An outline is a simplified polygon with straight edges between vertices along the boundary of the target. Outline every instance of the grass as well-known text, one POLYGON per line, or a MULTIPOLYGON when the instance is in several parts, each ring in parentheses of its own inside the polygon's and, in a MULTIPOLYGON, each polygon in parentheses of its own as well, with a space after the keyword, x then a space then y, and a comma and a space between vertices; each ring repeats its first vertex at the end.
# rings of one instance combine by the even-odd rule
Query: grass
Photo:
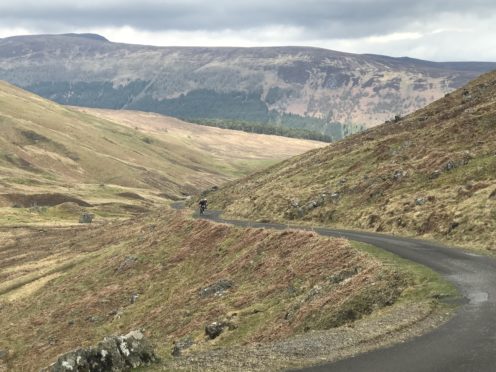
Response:
MULTIPOLYGON (((151 202, 163 204, 155 195, 162 193, 174 198, 180 198, 257 170, 294 155, 324 145, 316 142, 203 127, 158 115, 125 111, 73 109, 61 106, 5 83, 0 83, 0 124, 2 131, 0 142, 0 206, 6 207, 11 205, 2 205, 2 195, 16 192, 25 194, 63 192, 98 203, 111 202, 116 203, 125 200, 115 196, 118 190, 142 193, 151 202)), ((0 216, 0 220, 9 222, 19 218, 23 223, 24 217, 15 212, 4 210, 8 215, 0 216)), ((49 210, 47 218, 59 219, 64 217, 49 210)), ((102 210, 100 214, 108 216, 114 213, 102 210)))
POLYGON ((17 239, 0 250, 0 276, 8 279, 2 290, 0 322, 4 336, 0 342, 0 347, 9 351, 8 365, 12 369, 35 369, 47 364, 59 353, 78 346, 93 344, 109 334, 121 334, 141 327, 156 345, 164 364, 169 362, 172 342, 187 336, 197 341, 191 352, 215 348, 279 340, 310 329, 325 329, 352 322, 395 302, 435 301, 434 293, 450 293, 433 273, 363 245, 351 245, 343 239, 323 238, 306 231, 274 231, 258 229, 244 229, 188 219, 184 214, 166 211, 108 225, 48 230, 43 236, 32 230, 19 231, 17 239), (205 341, 203 327, 211 321, 226 319, 236 325, 235 329, 225 331, 217 340, 205 341), (222 296, 200 297, 197 291, 221 279, 231 279, 235 285, 222 296), (353 273, 348 279, 339 283, 330 282, 329 278, 344 271, 353 273), (34 360, 28 357, 27 349, 43 357, 34 360), (130 297, 134 293, 140 294, 136 303, 130 303, 130 297), (384 293, 389 293, 389 302, 384 302, 384 293), (369 291, 372 282, 377 291, 369 291), (331 314, 327 319, 317 314, 331 314), (131 260, 132 264, 124 265, 125 260, 131 260), (10 257, 7 266, 1 264, 10 257), (11 250, 14 245, 23 249, 11 250))
POLYGON ((496 222, 490 211, 496 208, 496 198, 489 197, 496 188, 496 159, 493 145, 496 141, 496 126, 493 119, 496 114, 496 73, 488 73, 456 92, 394 123, 390 122, 319 149, 315 149, 233 182, 228 183, 219 190, 206 195, 212 208, 223 210, 227 216, 256 220, 262 218, 283 222, 297 221, 303 223, 386 232, 410 236, 419 236, 495 254, 496 222), (470 92, 470 100, 465 99, 464 88, 470 92))

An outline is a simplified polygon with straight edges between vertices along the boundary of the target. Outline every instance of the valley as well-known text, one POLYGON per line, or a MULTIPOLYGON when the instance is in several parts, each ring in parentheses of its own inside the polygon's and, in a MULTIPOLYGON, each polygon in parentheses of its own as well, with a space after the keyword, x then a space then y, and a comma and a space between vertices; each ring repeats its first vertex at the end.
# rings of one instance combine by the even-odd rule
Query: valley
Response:
POLYGON ((0 82, 0 371, 88 371, 78 363, 92 364, 92 370, 200 371, 366 370, 374 371, 467 370, 475 365, 486 371, 493 363, 495 297, 496 179, 496 72, 486 72, 496 66, 489 62, 436 62, 300 47, 228 48, 160 47, 113 43, 96 34, 28 35, 0 40, 0 77, 11 82, 0 82), (211 125, 227 120, 309 130, 332 137, 332 143, 223 129, 211 125), (133 361, 121 368, 113 358, 139 353, 139 344, 126 345, 118 335, 140 334, 153 347, 154 358, 133 361), (196 210, 199 198, 208 198, 209 208, 201 217, 196 210), (114 349, 95 350, 109 344, 109 336, 115 337, 114 349))
POLYGON ((3 224, 48 223, 70 221, 76 222, 83 209, 102 217, 121 217, 144 212, 152 208, 233 179, 310 149, 323 146, 323 143, 225 130, 194 125, 175 119, 153 114, 108 111, 92 114, 91 110, 79 111, 59 105, 5 83, 0 83, 0 220, 3 224))

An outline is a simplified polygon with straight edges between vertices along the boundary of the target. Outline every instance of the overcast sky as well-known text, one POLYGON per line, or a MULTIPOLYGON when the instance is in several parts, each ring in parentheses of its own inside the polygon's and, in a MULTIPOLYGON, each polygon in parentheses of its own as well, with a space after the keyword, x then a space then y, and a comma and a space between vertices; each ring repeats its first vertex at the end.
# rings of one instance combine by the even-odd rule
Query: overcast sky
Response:
POLYGON ((439 61, 467 60, 496 61, 496 0, 273 0, 141 0, 87 0, 83 1, 51 0, 0 0, 0 37, 24 34, 82 32, 99 33, 112 41, 156 45, 213 46, 258 46, 297 45, 312 46, 356 53, 372 53, 396 56, 406 56, 439 61))

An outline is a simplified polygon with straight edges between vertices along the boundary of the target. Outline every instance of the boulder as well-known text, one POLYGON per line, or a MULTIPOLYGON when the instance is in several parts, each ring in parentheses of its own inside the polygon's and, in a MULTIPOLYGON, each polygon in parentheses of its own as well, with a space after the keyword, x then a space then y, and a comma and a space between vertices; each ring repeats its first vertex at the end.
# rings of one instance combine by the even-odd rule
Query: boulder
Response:
POLYGON ((234 286, 234 284, 231 280, 223 279, 206 287, 202 288, 200 288, 199 292, 199 296, 203 298, 209 297, 212 296, 222 296, 226 291, 234 286))
POLYGON ((223 332, 226 325, 224 323, 220 322, 214 322, 210 324, 208 324, 205 328, 205 333, 208 337, 210 339, 214 339, 216 338, 223 332))
POLYGON ((148 365, 157 360, 153 349, 140 331, 133 331, 124 336, 115 336, 107 337, 95 347, 77 349, 59 357, 56 362, 47 368, 41 370, 45 372, 85 372, 89 371, 96 372, 113 372, 128 371, 134 368, 148 365))
POLYGON ((415 204, 418 206, 424 205, 426 203, 426 199, 424 198, 423 198, 419 197, 421 198, 416 198, 415 200, 415 204))
POLYGON ((183 350, 185 350, 189 348, 194 345, 194 340, 190 337, 186 337, 176 341, 175 341, 173 346, 172 355, 173 356, 177 357, 182 355, 183 350))
POLYGON ((94 217, 94 215, 89 213, 83 213, 80 215, 79 222, 80 223, 92 223, 92 221, 94 217))

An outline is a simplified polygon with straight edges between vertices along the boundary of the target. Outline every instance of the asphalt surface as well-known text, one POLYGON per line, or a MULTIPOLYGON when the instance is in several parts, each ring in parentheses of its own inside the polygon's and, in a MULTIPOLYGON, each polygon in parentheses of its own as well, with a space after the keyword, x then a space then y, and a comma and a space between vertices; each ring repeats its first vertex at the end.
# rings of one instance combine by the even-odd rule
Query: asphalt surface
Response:
MULTIPOLYGON (((324 236, 337 236, 370 244, 430 268, 439 273, 457 287, 465 299, 452 319, 433 331, 404 343, 362 354, 355 357, 328 364, 303 369, 299 371, 389 372, 496 372, 496 260, 488 257, 426 241, 381 234, 324 228, 316 228, 315 231, 324 236)), ((288 225, 268 223, 256 223, 247 221, 227 220, 221 218, 219 212, 209 211, 200 218, 246 227, 255 227, 279 229, 286 229, 288 225)), ((291 224, 291 228, 302 228, 291 224)))

